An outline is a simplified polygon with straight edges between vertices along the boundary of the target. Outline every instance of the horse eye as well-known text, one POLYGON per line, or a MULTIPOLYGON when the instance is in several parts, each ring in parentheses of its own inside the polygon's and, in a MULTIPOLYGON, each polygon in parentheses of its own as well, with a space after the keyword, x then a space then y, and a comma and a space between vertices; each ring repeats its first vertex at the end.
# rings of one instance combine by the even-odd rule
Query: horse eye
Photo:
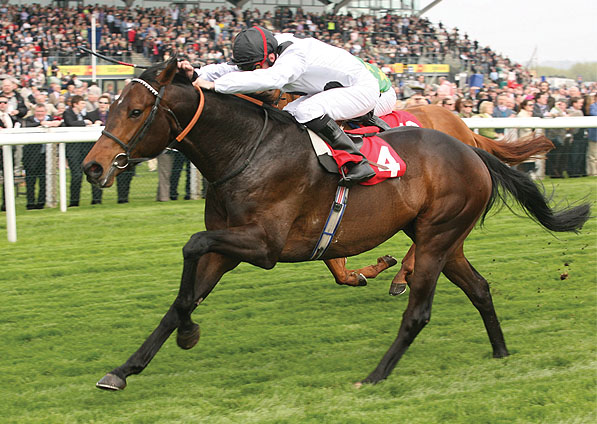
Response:
POLYGON ((131 118, 135 118, 139 117, 142 113, 142 111, 138 109, 135 109, 131 111, 129 115, 131 118))

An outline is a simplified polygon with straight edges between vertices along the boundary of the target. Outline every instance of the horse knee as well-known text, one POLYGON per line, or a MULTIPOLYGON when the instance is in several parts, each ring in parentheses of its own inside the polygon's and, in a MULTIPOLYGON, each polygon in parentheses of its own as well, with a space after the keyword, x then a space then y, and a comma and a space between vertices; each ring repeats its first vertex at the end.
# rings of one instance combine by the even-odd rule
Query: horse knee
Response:
POLYGON ((182 250, 184 260, 197 260, 200 256, 204 254, 208 251, 209 243, 208 239, 203 232, 199 232, 191 236, 189 240, 185 245, 182 250))
POLYGON ((412 331, 416 334, 430 321, 431 315, 431 305, 428 306, 415 308, 412 310, 407 309, 403 315, 403 322, 405 325, 405 330, 410 332, 412 331))

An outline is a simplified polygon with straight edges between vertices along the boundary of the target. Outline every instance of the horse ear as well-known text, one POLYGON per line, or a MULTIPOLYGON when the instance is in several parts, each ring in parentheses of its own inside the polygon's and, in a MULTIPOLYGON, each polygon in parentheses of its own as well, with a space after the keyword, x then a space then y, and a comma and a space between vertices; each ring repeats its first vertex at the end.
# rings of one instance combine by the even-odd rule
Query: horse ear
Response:
POLYGON ((156 78, 158 83, 161 85, 167 85, 171 83, 175 76, 178 72, 178 61, 176 56, 174 56, 167 61, 165 67, 156 78))

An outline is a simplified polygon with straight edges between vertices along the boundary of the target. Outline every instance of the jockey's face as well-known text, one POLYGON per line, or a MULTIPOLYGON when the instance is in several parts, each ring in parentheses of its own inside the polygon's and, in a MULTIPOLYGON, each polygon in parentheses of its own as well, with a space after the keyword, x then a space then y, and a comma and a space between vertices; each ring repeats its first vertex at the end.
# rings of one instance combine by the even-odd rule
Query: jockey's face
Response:
POLYGON ((274 53, 270 53, 267 57, 267 60, 266 60, 252 64, 238 65, 239 69, 242 71, 252 71, 258 69, 267 69, 274 64, 275 60, 276 60, 276 56, 274 53))

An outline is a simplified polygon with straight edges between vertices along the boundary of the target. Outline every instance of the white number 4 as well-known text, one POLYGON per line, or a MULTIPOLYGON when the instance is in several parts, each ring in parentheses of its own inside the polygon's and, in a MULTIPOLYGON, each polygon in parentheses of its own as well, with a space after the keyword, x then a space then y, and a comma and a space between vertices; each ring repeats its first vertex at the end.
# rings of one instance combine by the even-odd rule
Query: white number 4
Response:
POLYGON ((396 177, 400 169, 400 165, 393 157, 390 152, 389 148, 386 146, 381 146, 378 159, 377 158, 377 163, 388 168, 383 171, 390 171, 391 173, 390 177, 396 177))

